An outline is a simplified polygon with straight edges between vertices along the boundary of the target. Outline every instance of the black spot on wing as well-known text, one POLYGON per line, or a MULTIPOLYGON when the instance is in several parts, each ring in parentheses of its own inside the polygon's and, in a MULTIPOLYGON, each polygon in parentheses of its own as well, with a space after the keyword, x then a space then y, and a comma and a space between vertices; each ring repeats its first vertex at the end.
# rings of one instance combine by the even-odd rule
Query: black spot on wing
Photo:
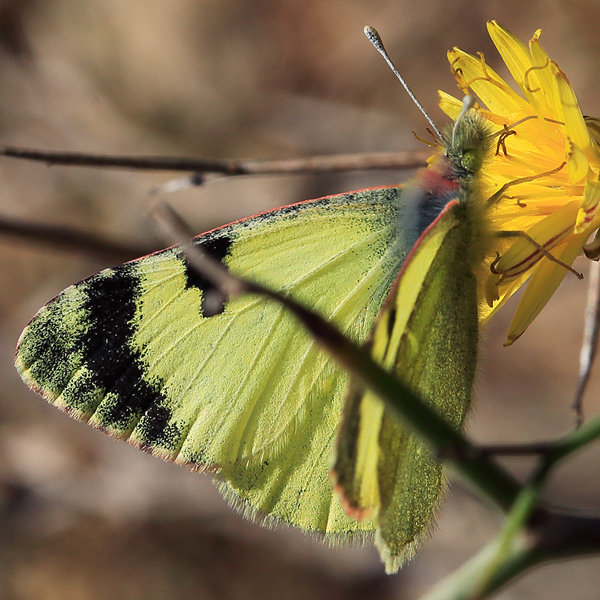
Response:
POLYGON ((172 416, 172 412, 164 406, 156 405, 152 405, 145 414, 139 425, 139 429, 142 439, 147 441, 145 445, 151 446, 158 445, 173 450, 177 447, 181 434, 180 429, 174 424, 169 422, 172 416))
MULTIPOLYGON (((136 305, 140 292, 140 283, 133 265, 124 265, 107 274, 92 278, 86 282, 87 300, 84 307, 88 315, 89 325, 80 341, 83 351, 83 359, 90 375, 85 385, 94 390, 100 389, 105 397, 96 412, 100 425, 128 431, 141 420, 145 435, 144 442, 149 446, 159 445, 168 449, 175 448, 179 437, 175 425, 168 425, 172 413, 166 406, 166 399, 160 391, 160 382, 151 383, 143 377, 147 369, 139 351, 132 348, 130 342, 135 332, 136 305)), ((86 389, 81 389, 84 398, 86 389)))
MULTIPOLYGON (((209 281, 196 272, 186 259, 185 260, 186 289, 195 287, 202 291, 202 303, 200 311, 203 317, 208 317, 223 313, 225 305, 226 299, 209 281)), ((211 257, 221 262, 227 257, 233 242, 231 238, 227 236, 221 236, 212 238, 200 239, 196 243, 211 257)))
POLYGON ((390 308, 389 313, 387 325, 387 332, 388 338, 391 338, 397 316, 397 312, 395 308, 390 308))

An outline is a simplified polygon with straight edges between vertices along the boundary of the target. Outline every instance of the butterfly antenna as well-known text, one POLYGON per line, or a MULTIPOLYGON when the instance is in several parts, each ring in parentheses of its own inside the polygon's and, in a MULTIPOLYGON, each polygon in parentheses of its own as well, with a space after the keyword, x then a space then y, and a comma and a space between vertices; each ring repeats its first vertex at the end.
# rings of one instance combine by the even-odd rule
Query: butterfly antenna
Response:
POLYGON ((455 144, 455 137, 458 125, 462 119, 469 109, 473 107, 475 103, 475 98, 469 94, 464 96, 462 103, 462 109, 454 123, 452 134, 452 139, 451 144, 453 148, 455 144))
POLYGON ((381 38, 377 31, 373 27, 367 26, 364 29, 364 33, 375 48, 383 57, 391 69, 403 86, 410 97, 426 118, 440 140, 443 139, 439 130, 424 108, 410 89, 407 84, 394 65, 386 51, 381 38))

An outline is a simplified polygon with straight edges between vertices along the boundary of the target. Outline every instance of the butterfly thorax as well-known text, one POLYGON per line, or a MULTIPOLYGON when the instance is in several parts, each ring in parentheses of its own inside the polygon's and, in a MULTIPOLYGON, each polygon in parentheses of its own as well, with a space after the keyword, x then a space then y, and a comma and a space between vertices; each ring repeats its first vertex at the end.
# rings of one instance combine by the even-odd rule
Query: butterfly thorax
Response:
POLYGON ((482 265, 487 254, 493 230, 488 222, 488 205, 482 187, 482 178, 485 171, 484 167, 493 149, 493 138, 491 129, 485 119, 476 110, 472 109, 462 116, 454 128, 448 127, 444 132, 445 151, 442 160, 447 170, 445 176, 456 181, 458 189, 458 198, 464 207, 466 221, 468 221, 471 232, 471 239, 469 243, 469 262, 475 271, 482 265))
POLYGON ((458 199, 465 208, 467 220, 473 223, 473 232, 488 230, 483 224, 485 202, 480 202, 479 183, 481 168, 491 146, 491 137, 483 119, 474 111, 470 111, 458 122, 452 144, 452 126, 446 131, 444 137, 444 151, 433 157, 426 168, 420 169, 413 180, 404 187, 402 198, 403 207, 404 243, 407 250, 411 248, 427 228, 440 214, 449 202, 458 199))

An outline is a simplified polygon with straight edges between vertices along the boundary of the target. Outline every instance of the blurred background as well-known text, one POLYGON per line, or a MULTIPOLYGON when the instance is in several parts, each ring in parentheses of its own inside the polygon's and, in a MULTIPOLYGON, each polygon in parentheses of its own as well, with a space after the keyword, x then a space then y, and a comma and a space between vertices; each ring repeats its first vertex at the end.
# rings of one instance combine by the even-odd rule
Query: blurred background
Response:
MULTIPOLYGON (((282 158, 334 153, 422 148, 410 133, 413 128, 425 137, 426 123, 361 31, 367 23, 379 29, 396 64, 437 123, 445 122, 437 105, 437 89, 457 92, 444 52, 455 45, 469 52, 484 51, 487 62, 505 74, 486 32, 485 20, 493 18, 526 41, 541 26, 543 46, 569 76, 586 114, 600 115, 599 3, 588 0, 476 1, 410 0, 169 0, 0 0, 0 143, 39 148, 126 154, 184 155, 211 158, 282 158)), ((454 482, 437 528, 416 559, 394 577, 386 577, 373 548, 330 548, 289 529, 270 531, 241 519, 220 497, 208 477, 162 462, 70 419, 26 389, 11 366, 18 335, 37 309, 68 285, 111 264, 105 260, 0 235, 0 597, 12 600, 54 599, 197 598, 415 598, 491 539, 502 523, 498 514, 454 482)), ((586 285, 569 276, 551 303, 515 347, 501 347, 515 303, 506 306, 487 330, 470 435, 484 442, 533 441, 563 434, 573 426, 570 403, 575 387, 586 285)), ((160 248, 147 217, 151 188, 172 178, 172 174, 44 166, 5 158, 0 160, 0 216, 71 227, 124 243, 160 248)), ((373 172, 344 175, 237 178, 169 195, 169 200, 198 232, 279 205, 366 186, 398 183, 411 172, 373 172)), ((600 558, 540 568, 500 594, 502 599, 596 597, 600 582, 600 558)), ((592 449, 564 466, 553 480, 546 497, 561 504, 594 510, 600 504, 600 455, 592 449)), ((590 417, 600 410, 600 379, 594 377, 585 400, 590 417)), ((530 468, 526 460, 508 463, 521 476, 530 468)), ((577 268, 586 272, 586 262, 579 258, 577 268)))

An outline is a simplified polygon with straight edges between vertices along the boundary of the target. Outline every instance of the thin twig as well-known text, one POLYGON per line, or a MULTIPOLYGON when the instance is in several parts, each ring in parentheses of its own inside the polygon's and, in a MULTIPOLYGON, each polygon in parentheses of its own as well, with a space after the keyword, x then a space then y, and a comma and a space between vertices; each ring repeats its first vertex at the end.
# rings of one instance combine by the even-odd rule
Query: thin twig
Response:
POLYGON ((580 361, 578 383, 572 408, 575 413, 575 426, 580 427, 583 422, 583 398, 591 373, 592 366, 596 355, 598 344, 598 336, 600 329, 600 262, 592 261, 590 269, 587 303, 584 320, 584 328, 582 345, 580 353, 580 361))
POLYGON ((489 444, 477 446, 478 451, 487 456, 528 456, 543 455, 549 453, 553 447, 554 442, 538 442, 540 443, 522 444, 499 444, 495 445, 489 444))
POLYGON ((490 456, 530 456, 539 455, 552 465, 587 445, 600 439, 600 416, 596 416, 569 433, 554 440, 531 443, 517 444, 490 444, 473 446, 479 454, 490 456))
POLYGON ((371 170, 409 169, 424 166, 432 151, 426 149, 409 151, 374 153, 363 153, 274 160, 242 159, 201 159, 181 157, 143 156, 129 156, 94 154, 75 152, 51 151, 6 146, 0 148, 0 155, 16 158, 42 162, 51 165, 82 166, 144 170, 186 171, 198 173, 218 173, 224 176, 294 174, 371 170))
POLYGON ((10 236, 36 244, 41 243, 61 250, 74 251, 101 258, 115 264, 124 262, 147 254, 158 249, 157 247, 123 244, 105 239, 90 233, 65 227, 33 223, 10 218, 0 215, 0 235, 10 236))
POLYGON ((557 462, 586 446, 600 439, 600 416, 597 416, 584 423, 579 427, 560 438, 552 442, 551 446, 546 457, 554 462, 557 462))

